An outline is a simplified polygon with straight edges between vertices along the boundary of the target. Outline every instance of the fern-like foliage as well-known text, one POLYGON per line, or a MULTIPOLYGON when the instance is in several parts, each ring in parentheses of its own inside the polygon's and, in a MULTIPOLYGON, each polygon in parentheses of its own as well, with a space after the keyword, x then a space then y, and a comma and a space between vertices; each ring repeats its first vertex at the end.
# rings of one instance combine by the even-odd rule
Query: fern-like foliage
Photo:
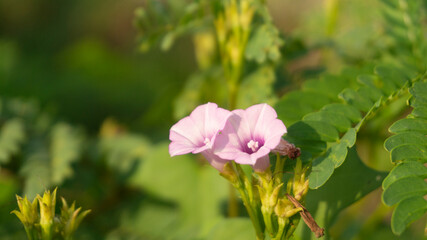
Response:
POLYGON ((391 59, 386 60, 397 62, 404 65, 407 70, 423 71, 426 67, 425 62, 426 64, 427 49, 423 26, 423 18, 425 18, 425 9, 426 11, 425 1, 397 0, 382 0, 384 7, 382 12, 385 24, 385 32, 387 36, 388 49, 390 54, 391 59))
POLYGON ((14 154, 18 153, 20 148, 21 143, 24 141, 25 137, 24 125, 21 119, 15 118, 6 121, 1 127, 0 134, 0 163, 8 163, 14 154))
POLYGON ((80 159, 83 148, 83 144, 84 137, 82 131, 78 128, 65 123, 56 123, 46 114, 40 111, 38 105, 32 101, 25 101, 17 99, 2 99, 3 106, 0 112, 0 165, 15 165, 19 166, 19 173, 24 179, 24 194, 32 198, 38 193, 42 193, 45 189, 54 185, 60 185, 68 178, 72 176, 74 172, 71 165, 80 159))
POLYGON ((190 1, 178 3, 174 1, 165 1, 147 0, 145 8, 138 8, 135 12, 135 24, 139 30, 139 36, 140 48, 143 52, 158 44, 162 50, 167 50, 172 46, 176 39, 198 28, 203 28, 207 23, 205 16, 205 10, 209 5, 209 1, 190 1))
POLYGON ((366 72, 360 75, 350 70, 344 71, 342 75, 335 77, 329 76, 316 80, 306 81, 301 91, 294 92, 286 96, 276 105, 280 116, 285 123, 293 120, 286 117, 290 115, 297 116, 305 113, 301 120, 293 123, 288 129, 287 139, 308 152, 313 156, 312 165, 312 171, 310 175, 310 188, 315 189, 323 185, 333 173, 345 160, 349 149, 355 144, 357 133, 364 122, 368 118, 381 106, 407 90, 415 76, 408 76, 391 66, 375 66, 371 74, 367 74, 369 68, 359 70, 360 74, 366 72), (301 108, 292 108, 299 109, 299 114, 289 113, 285 110, 290 109, 289 105, 300 104, 301 108), (344 86, 355 86, 350 88, 344 86))
POLYGON ((413 108, 412 113, 405 118, 396 122, 390 127, 389 131, 396 134, 386 140, 385 147, 390 153, 391 159, 396 165, 384 180, 382 186, 384 191, 382 197, 384 204, 391 206, 397 204, 392 216, 391 228, 394 233, 400 235, 406 228, 411 223, 419 218, 427 212, 427 201, 423 198, 427 193, 427 183, 425 180, 427 177, 427 169, 424 165, 427 161, 427 81, 415 83, 410 92, 413 97, 409 103, 413 108))

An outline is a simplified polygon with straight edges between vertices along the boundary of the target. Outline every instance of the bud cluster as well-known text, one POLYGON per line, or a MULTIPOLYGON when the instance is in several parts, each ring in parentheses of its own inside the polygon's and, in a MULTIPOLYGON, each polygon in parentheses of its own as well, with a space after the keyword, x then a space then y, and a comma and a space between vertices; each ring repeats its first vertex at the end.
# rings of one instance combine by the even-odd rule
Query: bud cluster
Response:
POLYGON ((90 213, 90 209, 82 212, 80 207, 76 209, 74 202, 70 207, 64 198, 61 198, 62 202, 61 212, 59 216, 55 215, 56 203, 56 196, 57 188, 52 193, 48 190, 44 192, 43 196, 38 195, 31 203, 26 196, 24 197, 16 196, 19 209, 11 212, 17 216, 24 226, 28 240, 43 240, 64 239, 71 240, 74 233, 77 229, 84 217, 90 213))

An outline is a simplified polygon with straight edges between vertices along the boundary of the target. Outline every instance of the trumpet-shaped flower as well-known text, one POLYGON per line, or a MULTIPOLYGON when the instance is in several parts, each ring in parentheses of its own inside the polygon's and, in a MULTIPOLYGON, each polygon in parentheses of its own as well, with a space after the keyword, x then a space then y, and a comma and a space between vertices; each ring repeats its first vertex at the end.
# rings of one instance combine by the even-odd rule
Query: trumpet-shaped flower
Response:
POLYGON ((173 156, 191 153, 195 154, 200 153, 208 160, 211 165, 220 171, 223 170, 224 165, 227 161, 213 154, 212 149, 213 145, 218 134, 224 127, 228 119, 231 115, 230 111, 220 108, 214 103, 208 103, 199 106, 188 116, 182 119, 171 127, 169 138, 171 142, 169 146, 169 152, 171 156, 173 156))
POLYGON ((286 128, 282 121, 277 118, 277 114, 273 108, 267 104, 259 104, 250 107, 245 110, 238 109, 233 111, 233 115, 229 117, 227 123, 222 131, 217 137, 214 148, 214 153, 223 159, 233 160, 237 163, 242 164, 248 164, 253 166, 254 170, 259 171, 263 171, 267 169, 270 163, 268 154, 280 143, 282 135, 287 132, 286 128))

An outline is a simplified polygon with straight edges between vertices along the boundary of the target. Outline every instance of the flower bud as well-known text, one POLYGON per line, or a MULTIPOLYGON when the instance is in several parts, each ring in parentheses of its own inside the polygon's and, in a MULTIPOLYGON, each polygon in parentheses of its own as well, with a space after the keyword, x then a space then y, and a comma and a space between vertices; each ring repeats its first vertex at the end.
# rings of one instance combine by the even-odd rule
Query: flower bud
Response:
POLYGON ((69 206, 64 198, 61 198, 62 202, 61 214, 60 219, 61 224, 64 226, 63 231, 62 233, 64 238, 66 239, 70 238, 77 229, 84 217, 89 214, 92 210, 87 210, 81 213, 80 214, 81 208, 75 209, 75 202, 70 206, 69 206))
POLYGON ((37 205, 37 201, 35 198, 32 203, 28 200, 26 196, 23 198, 19 196, 16 196, 19 209, 19 211, 15 210, 10 212, 15 214, 20 220, 24 225, 26 227, 27 227, 31 226, 37 222, 38 216, 37 209, 38 209, 37 205))
POLYGON ((295 145, 290 143, 283 139, 281 139, 279 144, 276 147, 276 148, 271 151, 278 153, 283 156, 289 156, 289 158, 294 159, 295 159, 300 156, 301 152, 299 148, 295 147, 295 145))
POLYGON ((228 162, 224 165, 222 173, 221 171, 220 174, 220 175, 227 179, 230 183, 234 186, 239 183, 239 180, 237 175, 231 164, 231 162, 228 162))
POLYGON ((52 193, 49 191, 45 191, 42 198, 39 194, 37 197, 40 207, 40 225, 42 229, 42 236, 46 239, 51 239, 52 237, 53 228, 52 228, 54 221, 55 214, 56 196, 57 189, 55 189, 52 193))
POLYGON ((301 160, 299 159, 298 158, 294 171, 295 171, 293 183, 293 191, 294 195, 297 200, 301 200, 303 196, 307 193, 308 189, 309 182, 305 178, 306 169, 303 169, 301 160))
POLYGON ((280 199, 277 203, 275 210, 276 215, 282 218, 288 218, 292 216, 300 211, 304 210, 303 209, 299 207, 300 208, 295 208, 295 207, 288 199, 284 198, 285 199, 280 199))

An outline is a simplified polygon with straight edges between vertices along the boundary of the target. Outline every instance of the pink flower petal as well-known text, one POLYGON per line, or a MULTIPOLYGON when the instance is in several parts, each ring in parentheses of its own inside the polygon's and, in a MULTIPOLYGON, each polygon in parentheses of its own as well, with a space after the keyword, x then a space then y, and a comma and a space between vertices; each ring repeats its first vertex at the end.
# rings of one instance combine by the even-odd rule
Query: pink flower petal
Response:
POLYGON ((213 150, 215 154, 224 159, 234 160, 238 164, 248 164, 253 166, 257 165, 258 170, 264 168, 265 164, 269 165, 268 155, 270 151, 276 147, 279 143, 283 134, 286 133, 286 128, 282 121, 278 119, 275 110, 270 106, 266 104, 260 104, 249 107, 245 110, 234 110, 232 115, 229 119, 222 132, 218 136, 214 145, 213 150))
POLYGON ((263 103, 265 104, 260 104, 254 105, 246 109, 245 114, 246 112, 246 117, 252 131, 253 136, 251 137, 262 137, 266 135, 268 130, 269 130, 270 126, 269 124, 274 120, 277 119, 277 114, 273 108, 267 104, 263 103))
POLYGON ((267 155, 263 157, 258 159, 256 163, 253 166, 253 170, 254 168, 255 172, 263 172, 269 168, 270 167, 270 163, 269 156, 267 155))
POLYGON ((209 103, 199 106, 191 113, 189 117, 193 120, 194 124, 193 127, 197 127, 204 138, 211 138, 216 136, 217 132, 223 128, 228 118, 231 114, 230 111, 220 108, 218 108, 217 104, 213 103, 209 103))
POLYGON ((190 116, 184 118, 171 127, 169 138, 171 142, 169 146, 169 152, 171 156, 173 156, 190 153, 202 153, 209 162, 213 166, 221 171, 224 165, 227 160, 222 159, 212 153, 211 149, 214 142, 219 131, 223 129, 231 113, 230 111, 220 108, 214 103, 206 103, 208 104, 201 105, 194 109, 190 116))
POLYGON ((177 123, 171 127, 169 138, 171 141, 170 148, 169 148, 171 156, 189 153, 196 150, 200 147, 204 146, 204 136, 200 133, 199 129, 195 128, 195 124, 193 120, 189 117, 185 117, 177 123))
POLYGON ((205 150, 207 151, 202 152, 202 154, 205 158, 210 164, 212 166, 218 170, 218 171, 222 172, 225 165, 228 161, 220 158, 216 155, 210 150, 205 150))

